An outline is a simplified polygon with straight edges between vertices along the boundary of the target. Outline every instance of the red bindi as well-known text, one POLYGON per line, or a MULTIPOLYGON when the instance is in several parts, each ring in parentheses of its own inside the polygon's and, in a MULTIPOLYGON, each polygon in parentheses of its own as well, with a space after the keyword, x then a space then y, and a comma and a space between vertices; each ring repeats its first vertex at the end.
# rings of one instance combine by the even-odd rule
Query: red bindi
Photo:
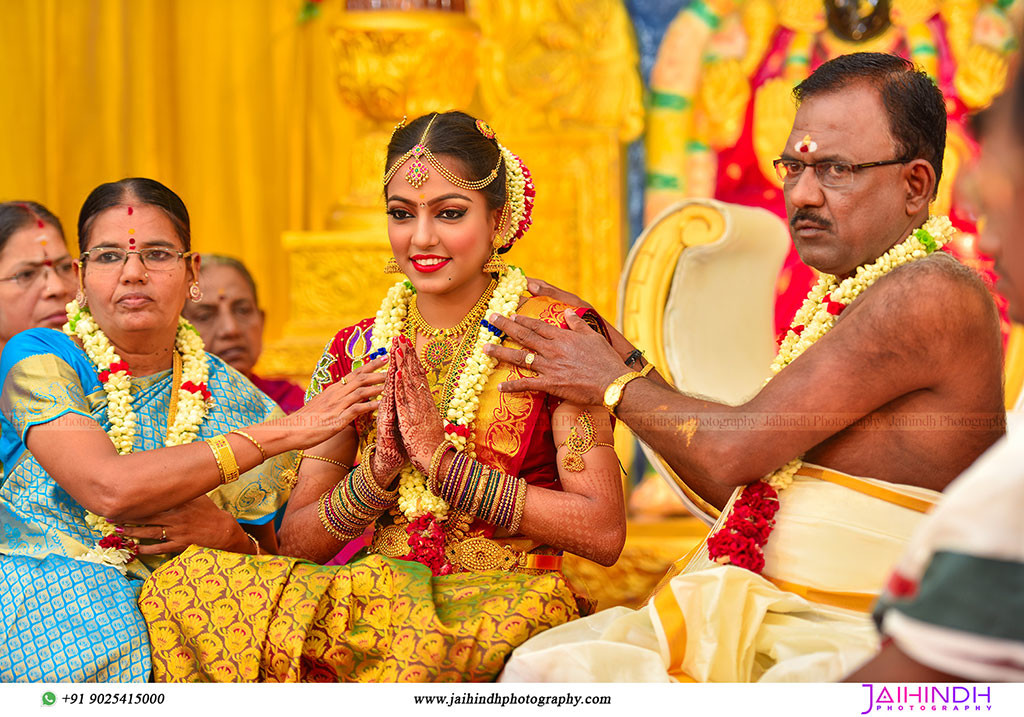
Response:
POLYGON ((133 214, 134 210, 133 211, 133 207, 130 206, 126 209, 128 209, 128 214, 129 216, 133 214))

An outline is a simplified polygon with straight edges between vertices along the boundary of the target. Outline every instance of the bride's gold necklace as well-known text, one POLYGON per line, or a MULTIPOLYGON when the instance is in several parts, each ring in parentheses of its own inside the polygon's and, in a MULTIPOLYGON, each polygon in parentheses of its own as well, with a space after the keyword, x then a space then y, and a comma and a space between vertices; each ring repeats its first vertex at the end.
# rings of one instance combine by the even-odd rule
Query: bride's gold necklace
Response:
POLYGON ((414 332, 426 336, 427 340, 420 355, 422 361, 438 372, 453 359, 458 343, 458 337, 478 325, 494 292, 497 282, 493 279, 486 290, 479 298, 466 316, 455 326, 445 329, 439 329, 432 326, 425 321, 417 307, 417 296, 412 296, 410 303, 407 322, 414 332))

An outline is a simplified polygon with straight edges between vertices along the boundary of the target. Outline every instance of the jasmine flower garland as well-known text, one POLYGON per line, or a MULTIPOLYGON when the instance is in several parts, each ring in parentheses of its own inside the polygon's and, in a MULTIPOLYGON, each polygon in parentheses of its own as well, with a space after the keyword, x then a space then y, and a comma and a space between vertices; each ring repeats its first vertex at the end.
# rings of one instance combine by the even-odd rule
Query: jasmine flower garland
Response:
MULTIPOLYGON (((63 326, 64 333, 80 340, 87 355, 97 370, 107 398, 107 415, 110 425, 107 433, 120 455, 132 453, 137 427, 137 416, 132 407, 130 367, 119 356, 86 307, 80 307, 76 300, 67 304, 68 323, 63 326)), ((209 365, 203 342, 195 328, 180 316, 174 345, 182 361, 181 383, 171 389, 177 391, 175 420, 168 427, 164 446, 183 445, 194 441, 207 412, 209 365)), ((116 534, 114 526, 101 516, 87 511, 86 523, 104 536, 94 548, 77 559, 113 566, 125 572, 125 566, 137 555, 137 543, 116 534)))

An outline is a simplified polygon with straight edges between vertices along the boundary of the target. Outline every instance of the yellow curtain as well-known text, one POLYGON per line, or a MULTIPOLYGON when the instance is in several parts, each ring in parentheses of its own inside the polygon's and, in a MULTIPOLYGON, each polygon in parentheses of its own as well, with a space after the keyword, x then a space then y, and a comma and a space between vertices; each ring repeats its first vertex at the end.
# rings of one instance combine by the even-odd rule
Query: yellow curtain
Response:
POLYGON ((0 200, 30 199, 42 202, 62 217, 71 247, 78 241, 74 227, 82 201, 95 185, 129 176, 149 176, 166 184, 183 197, 192 217, 194 249, 241 256, 255 273, 270 319, 269 334, 276 335, 286 314, 287 284, 279 238, 284 229, 324 230, 329 208, 345 195, 348 180, 334 165, 355 120, 334 91, 329 29, 343 3, 325 1, 323 17, 301 26, 297 21, 300 0, 1 0, 0 13, 0 138, 0 200))

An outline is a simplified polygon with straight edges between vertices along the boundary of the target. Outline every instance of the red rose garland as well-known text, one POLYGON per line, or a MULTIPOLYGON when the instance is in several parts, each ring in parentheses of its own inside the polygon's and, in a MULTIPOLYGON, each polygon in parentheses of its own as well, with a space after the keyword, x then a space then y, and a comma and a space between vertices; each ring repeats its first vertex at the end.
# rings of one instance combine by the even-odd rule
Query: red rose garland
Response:
POLYGON ((736 501, 723 527, 708 539, 709 556, 718 563, 735 565, 760 574, 764 566, 763 547, 766 543, 775 523, 774 517, 779 508, 778 492, 764 481, 757 481, 746 486, 736 501))

